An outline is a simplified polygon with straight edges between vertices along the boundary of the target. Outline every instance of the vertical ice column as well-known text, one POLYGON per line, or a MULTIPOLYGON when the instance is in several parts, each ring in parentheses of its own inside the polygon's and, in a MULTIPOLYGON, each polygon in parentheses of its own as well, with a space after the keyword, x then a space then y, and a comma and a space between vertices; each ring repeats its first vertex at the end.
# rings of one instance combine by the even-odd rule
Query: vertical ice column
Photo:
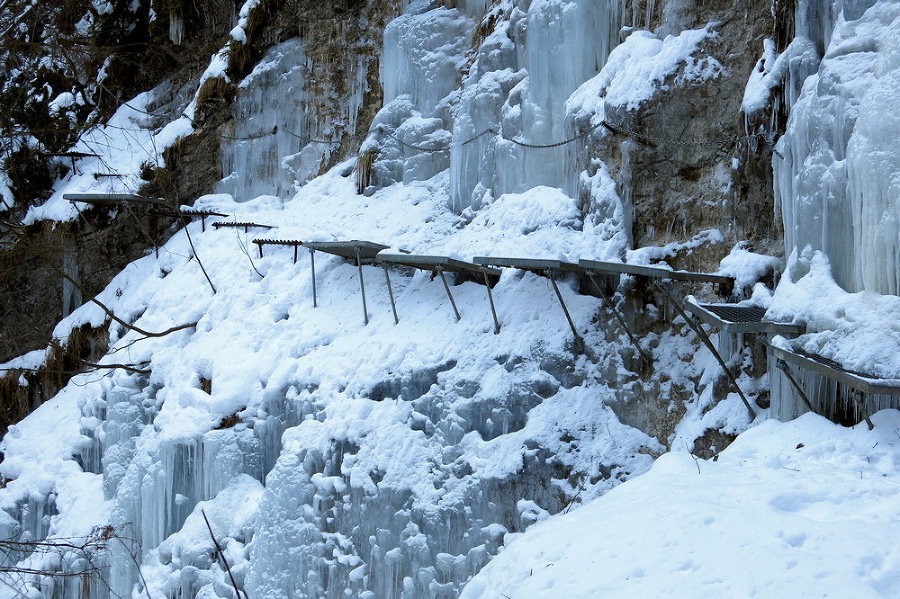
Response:
POLYGON ((474 27, 473 20, 458 10, 441 8, 428 10, 427 6, 413 5, 408 13, 393 20, 385 29, 381 73, 385 105, 377 116, 373 125, 377 133, 368 139, 361 150, 376 156, 367 184, 387 185, 400 181, 427 180, 448 167, 449 124, 452 96, 459 85, 460 72, 471 44, 474 27))
POLYGON ((413 109, 426 118, 440 115, 442 110, 441 103, 458 85, 460 69, 474 27, 471 20, 457 11, 433 10, 422 14, 405 14, 390 22, 384 31, 384 50, 381 71, 385 107, 403 94, 409 96, 413 109))
POLYGON ((900 294, 900 98, 900 50, 895 42, 900 36, 900 16, 882 35, 883 48, 876 65, 876 72, 881 74, 877 82, 868 89, 861 104, 855 130, 848 145, 847 154, 848 195, 854 227, 854 261, 852 265, 857 287, 887 294, 900 294))
POLYGON ((66 275, 62 280, 62 316, 66 317, 82 303, 82 295, 80 290, 76 285, 80 284, 80 277, 78 263, 77 249, 74 238, 67 235, 64 241, 64 247, 62 259, 62 272, 66 275))
POLYGON ((808 78, 790 116, 786 133, 779 142, 774 160, 776 201, 783 213, 787 253, 808 246, 827 252, 836 281, 849 292, 865 289, 882 293, 898 293, 898 223, 900 216, 900 160, 897 156, 900 105, 896 94, 900 72, 896 40, 900 30, 900 4, 880 1, 855 21, 840 21, 817 74, 808 78))

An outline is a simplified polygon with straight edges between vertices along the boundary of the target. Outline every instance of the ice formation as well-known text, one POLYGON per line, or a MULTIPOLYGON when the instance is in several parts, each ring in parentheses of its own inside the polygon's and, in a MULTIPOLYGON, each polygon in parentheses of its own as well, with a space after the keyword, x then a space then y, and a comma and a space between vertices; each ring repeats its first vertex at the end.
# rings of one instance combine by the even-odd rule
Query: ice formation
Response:
MULTIPOLYGON (((900 76, 900 55, 895 44, 900 30, 900 4, 881 1, 862 13, 863 5, 844 12, 833 32, 822 17, 806 25, 815 45, 826 49, 817 73, 805 79, 801 93, 791 109, 788 130, 778 143, 775 164, 776 198, 781 207, 785 225, 785 243, 788 250, 802 250, 807 246, 827 252, 836 281, 848 291, 868 290, 886 294, 900 293, 900 265, 897 257, 900 252, 900 185, 896 176, 900 168, 896 139, 900 138, 900 105, 896 92, 900 76)), ((799 4, 799 16, 805 15, 810 6, 799 4)), ((798 32, 802 32, 802 21, 798 20, 798 32)))
POLYGON ((309 112, 310 99, 306 68, 307 61, 303 45, 296 39, 286 41, 270 50, 265 57, 239 85, 234 105, 233 128, 225 134, 221 152, 223 178, 217 190, 245 200, 268 194, 286 198, 292 195, 297 184, 304 183, 319 171, 327 146, 322 147, 310 138, 316 135, 315 119, 309 112))
POLYGON ((460 212, 470 207, 477 207, 504 193, 520 192, 536 185, 563 187, 570 181, 566 176, 566 149, 564 145, 548 148, 532 148, 509 140, 531 145, 550 145, 565 140, 570 133, 566 126, 566 100, 576 88, 600 70, 618 39, 622 7, 617 0, 607 2, 540 0, 529 4, 526 12, 511 2, 502 2, 492 8, 487 22, 496 22, 497 26, 485 36, 478 49, 464 84, 455 115, 451 161, 451 193, 453 210, 460 212))

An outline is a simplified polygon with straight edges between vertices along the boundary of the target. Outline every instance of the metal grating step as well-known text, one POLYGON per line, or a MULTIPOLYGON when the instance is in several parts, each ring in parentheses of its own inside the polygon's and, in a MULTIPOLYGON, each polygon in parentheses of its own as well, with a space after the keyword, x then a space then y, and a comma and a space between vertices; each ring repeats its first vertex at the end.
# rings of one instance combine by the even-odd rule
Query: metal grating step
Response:
POLYGON ((703 308, 719 316, 722 320, 737 323, 755 323, 762 322, 766 312, 766 308, 756 307, 730 306, 721 304, 700 304, 703 308))

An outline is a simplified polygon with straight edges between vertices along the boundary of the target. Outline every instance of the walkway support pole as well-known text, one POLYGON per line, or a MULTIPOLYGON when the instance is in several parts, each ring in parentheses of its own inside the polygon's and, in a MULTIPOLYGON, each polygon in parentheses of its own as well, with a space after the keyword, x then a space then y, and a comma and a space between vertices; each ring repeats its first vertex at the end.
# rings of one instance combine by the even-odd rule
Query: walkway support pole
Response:
POLYGON ((395 302, 394 296, 387 266, 382 262, 382 267, 384 272, 385 278, 390 300, 395 324, 399 324, 399 319, 396 307, 395 302))
POLYGON ((579 334, 567 308, 563 298, 555 280, 555 277, 553 271, 548 269, 545 274, 550 281, 574 336, 577 353, 583 353, 585 347, 583 339, 579 334))
POLYGON ((364 317, 364 322, 367 326, 369 322, 365 292, 364 280, 359 247, 355 248, 356 259, 358 270, 360 285, 363 309, 364 317))
POLYGON ((481 271, 483 275, 493 319, 494 325, 494 334, 499 334, 501 328, 496 311, 489 278, 486 268, 482 267, 481 271))
POLYGON ((724 371, 730 382, 740 397, 750 415, 751 421, 756 418, 756 414, 728 367, 726 363, 701 326, 688 316, 677 300, 659 283, 654 281, 654 285, 660 290, 673 306, 679 314, 698 335, 717 360, 724 371))
POLYGON ((455 301, 453 297, 449 286, 447 282, 442 268, 438 267, 436 270, 444 286, 446 292, 451 303, 457 322, 461 321, 461 317, 456 305, 455 301))
POLYGON ((313 303, 313 307, 316 308, 317 306, 317 294, 316 281, 315 260, 314 258, 315 250, 311 248, 309 250, 311 263, 312 285, 313 303))

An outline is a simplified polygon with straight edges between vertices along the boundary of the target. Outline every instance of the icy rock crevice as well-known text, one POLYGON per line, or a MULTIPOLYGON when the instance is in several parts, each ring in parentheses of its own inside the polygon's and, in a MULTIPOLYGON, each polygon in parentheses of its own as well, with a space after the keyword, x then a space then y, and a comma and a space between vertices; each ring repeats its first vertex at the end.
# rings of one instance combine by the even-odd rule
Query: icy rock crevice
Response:
MULTIPOLYGON (((749 168, 736 136, 734 145, 728 137, 730 131, 708 113, 712 108, 708 98, 715 97, 722 103, 736 104, 737 72, 745 66, 730 50, 734 44, 727 31, 709 25, 696 29, 688 29, 662 39, 650 31, 635 31, 612 51, 602 71, 579 87, 567 100, 567 116, 570 128, 584 139, 572 144, 567 156, 569 173, 582 173, 578 179, 570 176, 567 187, 580 195, 586 207, 599 208, 603 217, 622 212, 613 220, 622 226, 633 246, 661 245, 692 238, 703 230, 718 229, 725 236, 751 235, 755 238, 765 238, 765 226, 744 216, 769 195, 762 189, 750 189, 739 182, 749 168), (615 182, 613 188, 604 193, 605 185, 589 184, 588 175, 615 182), (610 202, 590 199, 611 196, 620 198, 621 208, 610 210, 610 202), (762 231, 747 231, 752 227, 762 231)), ((702 263, 711 259, 696 252, 684 268, 710 268, 702 263)), ((703 252, 714 256, 722 250, 712 246, 703 252)))

